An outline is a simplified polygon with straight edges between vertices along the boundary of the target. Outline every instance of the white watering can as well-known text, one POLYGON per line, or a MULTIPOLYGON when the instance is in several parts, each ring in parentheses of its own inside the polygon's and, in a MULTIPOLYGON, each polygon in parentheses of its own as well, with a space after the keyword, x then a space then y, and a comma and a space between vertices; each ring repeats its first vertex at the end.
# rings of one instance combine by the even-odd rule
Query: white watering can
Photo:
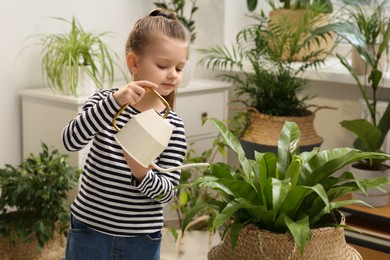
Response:
POLYGON ((196 163, 183 165, 178 167, 162 168, 156 165, 154 161, 165 149, 168 145, 174 127, 165 119, 169 113, 170 109, 170 105, 159 93, 154 90, 150 90, 163 102, 166 107, 166 113, 161 117, 153 108, 136 115, 121 129, 117 128, 116 121, 117 117, 124 111, 129 104, 123 105, 113 118, 112 123, 114 127, 118 132, 115 136, 116 141, 119 143, 123 150, 127 152, 133 159, 146 168, 151 165, 160 172, 167 172, 191 167, 202 166, 208 167, 209 163, 196 163))

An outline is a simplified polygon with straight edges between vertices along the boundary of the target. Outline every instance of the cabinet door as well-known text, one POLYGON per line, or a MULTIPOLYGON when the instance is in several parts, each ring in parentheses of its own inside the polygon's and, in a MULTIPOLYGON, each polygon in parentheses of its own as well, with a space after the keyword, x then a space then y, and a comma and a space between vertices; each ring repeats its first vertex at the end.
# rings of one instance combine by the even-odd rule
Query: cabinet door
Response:
POLYGON ((176 104, 176 110, 178 114, 183 120, 185 124, 186 132, 188 138, 191 137, 214 134, 217 133, 217 129, 213 125, 209 123, 202 125, 203 118, 210 117, 208 118, 214 117, 220 120, 226 120, 226 115, 225 113, 226 109, 226 105, 225 92, 220 91, 218 92, 206 92, 194 93, 190 94, 188 93, 178 96, 176 104))

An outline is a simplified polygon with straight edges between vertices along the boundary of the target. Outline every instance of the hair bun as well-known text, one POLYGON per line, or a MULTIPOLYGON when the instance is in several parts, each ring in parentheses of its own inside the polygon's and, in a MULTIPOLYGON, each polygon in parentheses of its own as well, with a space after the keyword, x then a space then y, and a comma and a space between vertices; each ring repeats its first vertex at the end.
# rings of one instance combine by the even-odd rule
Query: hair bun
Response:
POLYGON ((149 13, 149 16, 155 17, 156 16, 161 16, 167 19, 174 20, 176 20, 176 16, 173 13, 163 9, 159 8, 155 9, 149 13))

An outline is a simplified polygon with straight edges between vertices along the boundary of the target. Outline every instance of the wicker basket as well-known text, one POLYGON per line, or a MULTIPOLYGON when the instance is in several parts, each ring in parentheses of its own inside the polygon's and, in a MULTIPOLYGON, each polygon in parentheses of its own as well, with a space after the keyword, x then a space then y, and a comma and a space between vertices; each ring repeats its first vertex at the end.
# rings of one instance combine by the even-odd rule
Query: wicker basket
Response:
POLYGON ((319 136, 316 132, 314 127, 314 123, 315 113, 312 113, 307 116, 297 117, 284 117, 272 116, 263 114, 256 112, 251 112, 249 115, 249 125, 244 135, 241 139, 246 141, 260 144, 268 146, 277 146, 280 133, 286 121, 296 122, 301 132, 300 146, 319 146, 323 143, 323 138, 319 136))
MULTIPOLYGON (((307 10, 303 9, 276 9, 269 12, 270 25, 277 25, 287 31, 289 30, 292 31, 296 30, 297 24, 301 22, 307 10)), ((334 33, 330 33, 330 34, 324 37, 318 37, 318 43, 314 39, 311 41, 310 48, 301 49, 293 58, 294 61, 302 61, 303 57, 307 56, 311 53, 323 50, 324 52, 316 58, 312 58, 308 60, 324 60, 334 47, 335 35, 334 33)), ((329 23, 329 15, 324 14, 315 26, 311 29, 315 29, 314 27, 319 27, 329 23)), ((288 45, 284 49, 286 53, 283 53, 282 59, 287 60, 288 45)), ((307 35, 300 41, 303 42, 307 35)))
POLYGON ((274 233, 259 229, 253 225, 248 225, 241 230, 235 249, 233 250, 231 246, 230 235, 229 233, 226 234, 223 241, 211 249, 208 253, 208 260, 235 260, 239 259, 252 260, 257 260, 261 259, 268 260, 302 260, 314 260, 362 260, 361 255, 352 247, 346 243, 343 228, 324 227, 312 230, 312 238, 309 244, 305 246, 303 258, 301 258, 299 251, 290 234, 286 234, 274 233))
POLYGON ((41 252, 38 252, 36 248, 37 242, 35 239, 30 242, 23 242, 19 241, 14 244, 9 240, 11 239, 1 236, 0 237, 0 259, 3 260, 57 260, 62 259, 65 255, 66 239, 62 233, 56 231, 52 240, 51 240, 43 247, 41 252))

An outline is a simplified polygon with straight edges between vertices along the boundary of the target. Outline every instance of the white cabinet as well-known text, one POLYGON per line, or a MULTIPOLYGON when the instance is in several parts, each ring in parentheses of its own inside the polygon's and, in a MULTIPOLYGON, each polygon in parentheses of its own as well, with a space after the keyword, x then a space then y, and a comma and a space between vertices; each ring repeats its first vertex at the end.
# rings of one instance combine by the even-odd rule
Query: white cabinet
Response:
MULTIPOLYGON (((89 149, 88 147, 77 153, 69 153, 64 149, 61 139, 61 132, 64 127, 70 120, 76 116, 83 106, 88 97, 77 97, 55 94, 48 88, 25 90, 21 92, 22 100, 22 132, 23 154, 24 157, 32 152, 36 153, 41 150, 41 141, 50 146, 57 148, 60 152, 69 154, 69 163, 73 166, 82 167, 89 149)), ((211 143, 217 135, 217 129, 210 124, 202 125, 202 119, 205 117, 214 117, 222 120, 226 120, 228 116, 228 111, 227 107, 229 84, 220 81, 206 80, 195 80, 187 86, 179 89, 176 104, 176 112, 183 118, 186 128, 186 133, 189 144, 194 142, 193 148, 197 151, 201 152, 211 147, 211 143)))

